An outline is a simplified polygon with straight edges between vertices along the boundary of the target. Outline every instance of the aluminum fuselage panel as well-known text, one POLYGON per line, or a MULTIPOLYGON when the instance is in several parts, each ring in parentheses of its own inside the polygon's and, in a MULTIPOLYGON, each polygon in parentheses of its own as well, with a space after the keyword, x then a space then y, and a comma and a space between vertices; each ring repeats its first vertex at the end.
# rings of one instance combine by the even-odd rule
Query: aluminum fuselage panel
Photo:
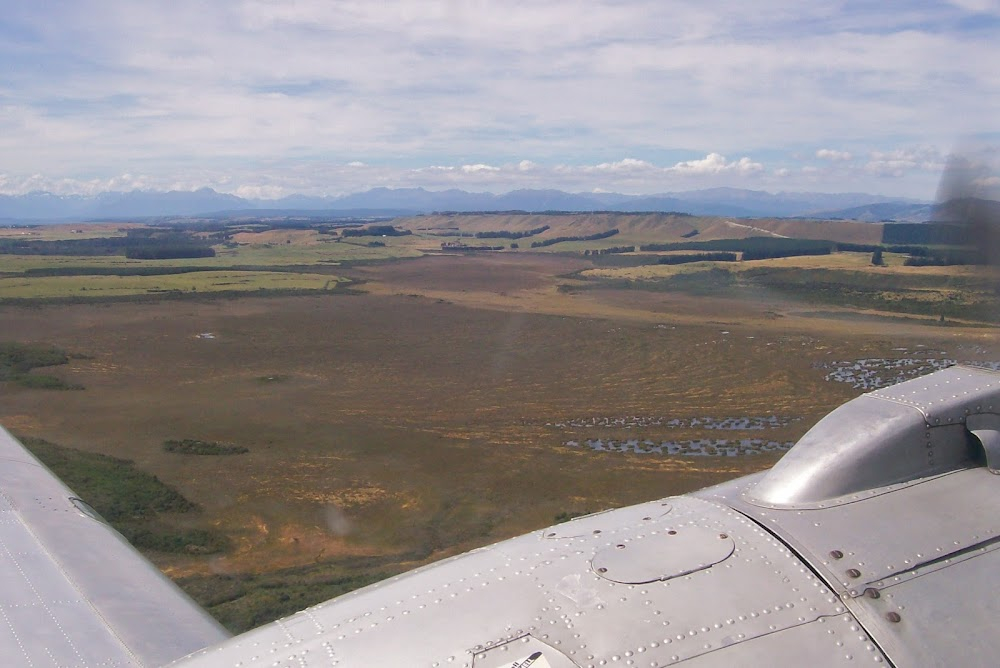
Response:
MULTIPOLYGON (((839 598, 778 540, 743 515, 721 505, 690 497, 675 498, 595 515, 469 553, 325 603, 202 652, 179 663, 177 667, 278 665, 313 666, 464 666, 468 668, 497 668, 518 659, 519 642, 550 648, 546 657, 551 665, 603 666, 608 665, 663 666, 719 652, 726 662, 703 665, 740 665, 741 644, 786 630, 822 623, 824 644, 843 650, 827 657, 826 665, 853 665, 846 655, 881 659, 881 654, 864 632, 843 621, 848 611, 839 598), (666 534, 678 541, 663 557, 674 577, 637 584, 622 584, 603 576, 594 562, 595 555, 618 548, 654 560, 657 556, 636 548, 646 540, 660 540, 666 534), (701 567, 695 554, 690 569, 678 567, 688 540, 703 541, 713 537, 722 544, 732 540, 733 552, 712 565, 701 567)), ((792 643, 802 641, 802 652, 814 651, 815 633, 788 634, 792 643)), ((640 563, 642 573, 658 572, 640 563)))
POLYGON ((790 546, 824 579, 898 666, 953 665, 958 656, 962 665, 992 665, 1000 653, 1000 636, 982 631, 993 627, 1000 616, 1000 518, 991 508, 1000 491, 1000 478, 982 466, 853 495, 816 507, 765 508, 747 501, 752 495, 752 485, 741 491, 731 485, 701 492, 697 495, 726 503, 753 518, 790 546))

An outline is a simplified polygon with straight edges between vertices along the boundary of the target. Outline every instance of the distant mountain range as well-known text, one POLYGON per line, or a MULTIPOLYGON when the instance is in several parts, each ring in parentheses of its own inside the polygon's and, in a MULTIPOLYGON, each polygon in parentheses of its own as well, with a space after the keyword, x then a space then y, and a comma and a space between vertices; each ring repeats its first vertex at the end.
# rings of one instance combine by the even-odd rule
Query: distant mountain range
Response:
POLYGON ((730 217, 791 217, 846 218, 872 221, 887 220, 923 221, 932 215, 933 207, 928 202, 858 193, 778 193, 730 188, 720 188, 639 196, 614 193, 570 193, 557 190, 518 190, 500 194, 457 190, 431 191, 420 188, 379 188, 339 197, 320 197, 293 195, 274 200, 247 199, 205 188, 193 192, 181 191, 159 192, 150 191, 108 192, 93 196, 59 196, 43 191, 14 196, 0 195, 0 221, 112 220, 163 217, 255 215, 279 216, 292 215, 342 217, 353 216, 388 216, 450 211, 458 212, 487 211, 614 211, 619 212, 642 211, 671 212, 730 217))

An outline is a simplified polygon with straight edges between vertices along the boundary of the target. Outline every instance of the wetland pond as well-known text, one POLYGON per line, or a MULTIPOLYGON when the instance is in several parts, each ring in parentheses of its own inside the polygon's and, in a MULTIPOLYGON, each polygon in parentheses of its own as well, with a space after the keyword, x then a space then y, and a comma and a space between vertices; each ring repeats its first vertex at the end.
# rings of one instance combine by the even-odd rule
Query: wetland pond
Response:
POLYGON ((627 417, 601 417, 579 418, 546 423, 545 427, 566 428, 590 428, 597 427, 626 429, 656 427, 681 428, 695 428, 715 430, 756 430, 783 427, 801 419, 777 416, 757 417, 720 418, 710 417, 676 418, 649 416, 631 416, 627 417))
MULTIPOLYGON (((959 363, 999 371, 1000 361, 962 361, 944 351, 924 349, 919 345, 916 350, 897 348, 893 350, 899 357, 875 357, 841 361, 825 361, 813 363, 813 368, 826 373, 824 379, 829 382, 845 383, 856 389, 868 392, 903 382, 959 363)), ((605 452, 691 456, 721 456, 730 457, 786 451, 794 445, 794 441, 771 440, 763 438, 695 438, 687 440, 666 440, 642 438, 615 438, 600 434, 595 437, 570 439, 563 442, 563 446, 605 452)), ((784 428, 802 419, 797 417, 771 415, 739 417, 701 417, 631 416, 619 417, 603 416, 566 419, 544 423, 547 428, 595 430, 670 429, 749 432, 784 428)), ((988 351, 978 349, 972 352, 981 355, 988 351)))
POLYGON ((1000 362, 992 361, 960 361, 949 356, 944 352, 938 353, 928 352, 911 356, 895 358, 868 358, 845 361, 831 361, 814 363, 813 368, 826 371, 825 380, 832 382, 846 383, 857 389, 871 391, 886 387, 942 369, 958 364, 980 367, 996 371, 1000 369, 1000 362))
MULTIPOLYGON (((566 440, 563 445, 568 447, 587 448, 596 451, 629 453, 692 456, 727 456, 754 455, 788 449, 795 443, 757 438, 667 440, 599 438, 566 440)), ((703 417, 677 418, 646 416, 580 418, 548 423, 548 428, 616 429, 659 428, 729 431, 754 431, 783 428, 802 418, 771 415, 754 417, 703 417)))
POLYGON ((698 439, 682 441, 666 441, 656 442, 649 440, 630 439, 626 440, 602 439, 589 439, 582 441, 570 440, 563 444, 570 447, 586 447, 596 451, 648 454, 655 454, 693 456, 728 456, 757 455, 762 453, 789 450, 795 443, 791 441, 787 442, 770 441, 762 439, 698 439))

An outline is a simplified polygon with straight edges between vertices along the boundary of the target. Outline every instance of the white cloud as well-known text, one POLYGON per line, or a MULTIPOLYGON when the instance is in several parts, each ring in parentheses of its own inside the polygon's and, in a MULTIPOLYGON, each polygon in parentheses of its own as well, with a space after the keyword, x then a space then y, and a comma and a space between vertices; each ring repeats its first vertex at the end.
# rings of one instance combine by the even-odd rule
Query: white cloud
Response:
MULTIPOLYGON (((1000 176, 996 176, 996 169, 994 169, 994 174, 981 176, 973 179, 969 185, 968 191, 972 196, 987 199, 1000 200, 1000 176)), ((939 198, 941 193, 939 191, 939 198)))
POLYGON ((638 172, 658 169, 654 165, 646 161, 632 158, 626 158, 618 161, 601 163, 593 166, 586 167, 587 170, 597 172, 638 172))
POLYGON ((240 197, 251 199, 277 199, 289 194, 285 189, 279 186, 257 185, 244 185, 237 188, 231 192, 240 197))
POLYGON ((968 28, 968 12, 996 12, 996 0, 956 0, 952 3, 814 3, 760 0, 751 13, 734 0, 716 0, 699 4, 650 0, 593 0, 584 9, 574 0, 544 0, 528 3, 430 1, 424 3, 302 0, 293 3, 259 0, 208 4, 194 0, 76 0, 55 13, 38 3, 11 3, 0 19, 5 34, 24 38, 0 42, 0 58, 18 59, 0 87, 0 154, 9 173, 89 184, 125 173, 147 175, 140 185, 225 183, 230 189, 278 180, 284 188, 337 188, 306 167, 325 161, 365 170, 366 184, 383 185, 409 176, 413 165, 435 165, 443 186, 464 176, 495 177, 500 188, 518 173, 546 180, 558 170, 544 165, 590 165, 561 172, 566 177, 589 173, 635 188, 660 188, 678 178, 771 178, 763 164, 789 168, 782 187, 805 187, 793 150, 838 166, 840 183, 864 189, 863 175, 899 174, 897 187, 920 196, 926 175, 921 163, 889 156, 901 146, 949 145, 959 105, 964 132, 991 132, 1000 102, 993 36, 968 28), (864 170, 852 172, 854 156, 870 156, 864 170), (728 161, 723 155, 755 156, 728 161))
POLYGON ((884 177, 902 177, 915 170, 939 172, 944 168, 945 163, 944 156, 937 149, 930 147, 918 147, 892 150, 887 152, 879 151, 871 152, 870 159, 863 168, 869 173, 884 177))
POLYGON ((7 173, 0 176, 0 194, 20 194, 35 190, 46 190, 60 194, 91 194, 111 190, 193 190, 205 186, 246 197, 270 199, 297 193, 312 195, 341 195, 377 187, 423 187, 428 189, 457 188, 498 193, 524 188, 553 188, 576 192, 602 191, 635 194, 663 193, 719 186, 780 190, 801 189, 828 191, 865 190, 875 176, 915 169, 929 176, 923 184, 925 198, 936 184, 936 173, 925 170, 915 159, 918 152, 901 150, 874 154, 878 159, 865 166, 837 167, 837 171, 799 162, 768 169, 764 163, 745 156, 733 161, 716 152, 701 158, 658 165, 652 161, 631 158, 587 164, 550 163, 520 160, 494 165, 484 163, 448 164, 408 167, 360 162, 275 160, 260 164, 248 163, 237 169, 224 163, 216 165, 210 163, 175 174, 156 175, 128 173, 101 178, 84 179, 36 174, 21 177, 7 173), (875 165, 882 165, 882 172, 874 172, 875 165))
POLYGON ((833 161, 835 162, 850 161, 853 157, 850 152, 824 148, 816 151, 816 157, 820 159, 833 161))
POLYGON ((1000 14, 1000 0, 949 0, 949 3, 964 10, 975 13, 985 13, 1000 14))
POLYGON ((143 175, 124 174, 101 178, 82 179, 69 177, 54 177, 37 173, 24 176, 5 174, 0 174, 0 194, 18 195, 36 191, 43 191, 58 195, 82 195, 89 196, 110 191, 152 190, 156 189, 165 190, 170 188, 166 182, 143 175))
POLYGON ((461 165, 461 171, 467 174, 473 174, 486 172, 487 173, 491 173, 500 172, 499 168, 489 165, 480 163, 480 164, 461 165))
POLYGON ((687 174, 718 174, 728 172, 737 172, 743 174, 748 174, 763 171, 764 167, 761 163, 752 161, 749 157, 743 157, 733 163, 724 156, 717 153, 711 153, 702 159, 679 162, 667 170, 687 174))

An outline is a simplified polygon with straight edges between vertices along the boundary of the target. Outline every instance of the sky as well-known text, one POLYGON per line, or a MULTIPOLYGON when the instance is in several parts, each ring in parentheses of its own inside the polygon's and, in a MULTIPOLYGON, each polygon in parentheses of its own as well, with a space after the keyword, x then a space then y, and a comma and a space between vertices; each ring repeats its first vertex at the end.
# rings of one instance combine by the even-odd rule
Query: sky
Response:
POLYGON ((105 191, 213 189, 246 197, 275 198, 290 194, 339 195, 379 187, 457 188, 501 193, 525 187, 649 194, 725 186, 772 191, 862 192, 933 200, 947 155, 960 143, 991 147, 1000 144, 1000 0, 904 1, 746 0, 541 0, 361 1, 313 0, 0 0, 0 195, 37 191, 89 195, 105 191))

